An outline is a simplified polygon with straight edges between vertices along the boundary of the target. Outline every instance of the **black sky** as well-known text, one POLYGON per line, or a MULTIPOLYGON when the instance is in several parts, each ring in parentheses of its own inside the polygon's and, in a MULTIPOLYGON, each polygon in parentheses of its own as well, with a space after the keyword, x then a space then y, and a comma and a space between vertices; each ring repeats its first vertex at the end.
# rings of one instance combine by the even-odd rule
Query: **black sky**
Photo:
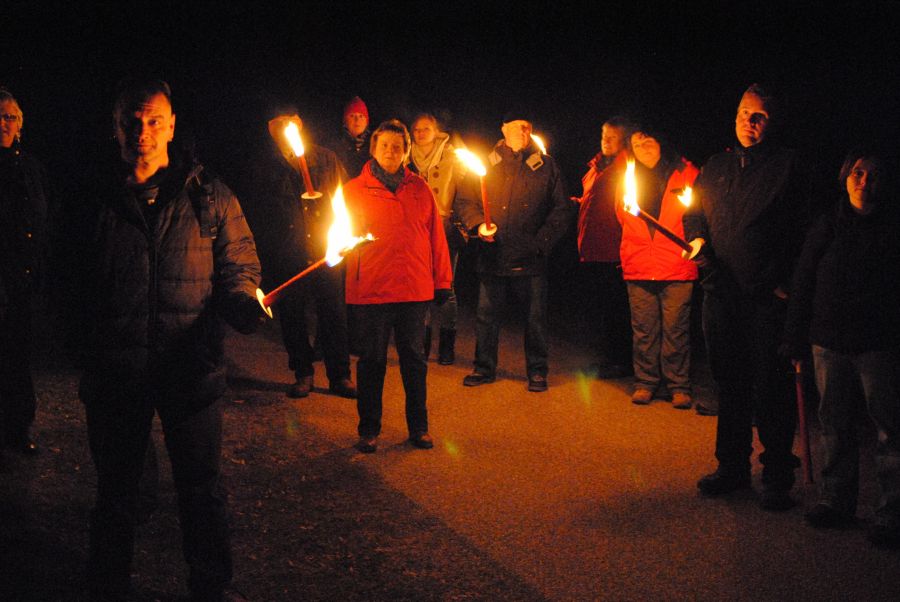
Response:
POLYGON ((900 131, 900 74, 896 38, 900 11, 890 3, 853 3, 826 10, 821 3, 701 3, 597 2, 588 11, 566 3, 448 2, 333 2, 255 3, 105 4, 49 2, 12 3, 2 10, 12 25, 4 28, 0 82, 15 92, 26 114, 25 141, 57 173, 76 179, 87 160, 112 150, 110 111, 115 82, 128 73, 149 72, 169 80, 175 93, 179 134, 192 132, 202 157, 226 178, 239 172, 265 133, 265 113, 274 102, 297 104, 309 133, 321 141, 338 130, 343 102, 356 93, 366 99, 373 121, 395 116, 407 119, 419 108, 436 109, 471 146, 488 146, 499 136, 499 118, 510 105, 528 105, 574 190, 588 158, 596 151, 600 122, 613 113, 629 113, 662 128, 686 156, 698 163, 732 142, 734 110, 742 89, 753 80, 769 83, 785 100, 786 118, 781 131, 787 143, 804 150, 823 173, 831 174, 847 146, 865 140, 896 140, 900 131))

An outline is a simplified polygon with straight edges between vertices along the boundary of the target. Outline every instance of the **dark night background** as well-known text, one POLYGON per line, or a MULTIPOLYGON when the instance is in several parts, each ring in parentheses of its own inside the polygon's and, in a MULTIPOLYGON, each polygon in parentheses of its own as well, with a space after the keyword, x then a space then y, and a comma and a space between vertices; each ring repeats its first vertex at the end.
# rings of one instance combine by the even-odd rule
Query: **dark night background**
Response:
POLYGON ((51 169, 63 191, 73 191, 96 163, 115 158, 110 115, 115 83, 128 73, 143 72, 161 76, 172 84, 178 123, 176 138, 195 137, 200 158, 240 192, 245 184, 246 167, 266 137, 266 112, 274 103, 295 102, 311 136, 321 143, 339 131, 343 103, 357 93, 367 102, 373 124, 395 115, 407 121, 419 108, 434 109, 474 150, 485 151, 499 136, 500 117, 510 105, 527 105, 564 172, 570 193, 578 193, 585 162, 598 150, 601 120, 617 112, 636 116, 659 127, 697 165, 732 142, 734 113, 741 91, 754 80, 769 84, 784 100, 783 140, 802 150, 822 181, 831 184, 847 147, 863 140, 895 141, 900 133, 900 74, 896 39, 900 12, 892 3, 846 3, 827 10, 822 3, 595 3, 588 10, 555 3, 501 2, 310 2, 286 3, 224 3, 201 2, 93 5, 58 2, 4 3, 0 82, 16 94, 25 113, 24 144, 51 169))

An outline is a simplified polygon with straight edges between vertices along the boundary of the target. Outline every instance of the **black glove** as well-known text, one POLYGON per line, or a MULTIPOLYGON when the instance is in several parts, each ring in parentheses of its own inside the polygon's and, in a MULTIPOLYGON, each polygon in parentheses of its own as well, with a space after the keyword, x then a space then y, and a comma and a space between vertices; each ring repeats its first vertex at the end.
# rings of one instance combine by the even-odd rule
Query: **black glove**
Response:
POLYGON ((236 330, 242 334, 252 334, 265 321, 267 316, 259 302, 255 297, 245 296, 237 303, 235 321, 232 325, 236 330))
POLYGON ((434 292, 434 303, 438 306, 443 306, 450 298, 452 294, 452 289, 436 289, 434 292))

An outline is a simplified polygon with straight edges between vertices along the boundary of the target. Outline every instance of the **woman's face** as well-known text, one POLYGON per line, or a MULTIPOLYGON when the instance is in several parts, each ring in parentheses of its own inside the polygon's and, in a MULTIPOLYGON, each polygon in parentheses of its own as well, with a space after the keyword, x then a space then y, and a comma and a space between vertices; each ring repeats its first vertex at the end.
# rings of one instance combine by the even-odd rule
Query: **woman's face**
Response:
POLYGON ((12 146, 20 130, 22 121, 17 106, 9 100, 0 102, 0 147, 8 148, 12 146))
POLYGON ((419 146, 429 146, 434 142, 437 131, 436 124, 429 118, 423 117, 416 121, 413 125, 412 133, 415 144, 419 146))
POLYGON ((659 142, 656 139, 641 132, 635 132, 631 138, 631 145, 633 153, 636 159, 648 168, 653 169, 659 161, 661 157, 661 150, 659 142))
POLYGON ((374 151, 374 158, 385 172, 392 174, 396 172, 401 166, 406 156, 404 144, 404 138, 401 134, 394 132, 387 131, 379 134, 374 151))
POLYGON ((849 197, 851 205, 859 211, 865 211, 871 208, 874 192, 877 186, 878 172, 878 164, 873 159, 862 157, 854 163, 846 180, 846 187, 849 197))

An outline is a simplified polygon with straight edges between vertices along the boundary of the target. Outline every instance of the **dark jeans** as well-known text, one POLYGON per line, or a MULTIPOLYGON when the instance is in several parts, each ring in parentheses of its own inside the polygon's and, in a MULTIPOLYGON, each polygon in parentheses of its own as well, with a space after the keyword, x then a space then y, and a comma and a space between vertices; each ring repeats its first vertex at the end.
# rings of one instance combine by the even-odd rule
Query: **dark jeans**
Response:
POLYGON ((629 366, 632 360, 632 334, 629 302, 620 264, 613 262, 586 262, 579 265, 586 278, 588 301, 585 308, 588 314, 588 322, 597 328, 591 333, 594 341, 594 348, 599 364, 608 365, 629 366))
POLYGON ((226 509, 226 497, 220 482, 220 464, 222 429, 221 407, 215 403, 201 409, 184 410, 188 405, 161 398, 149 385, 86 374, 82 381, 81 396, 85 404, 90 449, 97 473, 97 499, 90 518, 90 545, 88 563, 88 587, 96 595, 105 595, 113 599, 124 597, 129 590, 140 482, 145 463, 154 412, 159 412, 178 496, 179 515, 182 532, 182 550, 190 569, 189 586, 195 600, 214 600, 232 579, 232 563, 226 509))
POLYGON ((357 383, 358 391, 357 404, 359 416, 358 435, 368 438, 379 435, 381 431, 382 397, 387 364, 387 352, 392 331, 399 358, 401 376, 406 396, 406 418, 409 434, 426 433, 428 429, 426 402, 426 387, 427 365, 424 356, 424 320, 428 302, 405 302, 352 306, 359 321, 361 349, 357 367, 357 383))
POLYGON ((862 409, 858 403, 860 390, 869 414, 877 429, 877 443, 875 454, 877 476, 881 489, 881 497, 876 513, 896 520, 900 518, 900 354, 895 350, 872 351, 853 355, 840 353, 815 345, 812 349, 815 366, 816 383, 820 393, 819 417, 822 425, 825 462, 822 469, 821 500, 839 510, 852 515, 856 510, 859 485, 859 455, 858 420, 862 409))
POLYGON ((790 392, 789 366, 777 354, 784 319, 785 303, 772 294, 756 298, 720 286, 715 292, 706 291, 703 306, 703 327, 706 340, 710 367, 717 389, 719 404, 715 454, 721 470, 736 473, 749 473, 752 448, 752 428, 755 417, 760 441, 765 448, 759 459, 763 465, 763 485, 774 490, 789 490, 794 482, 794 471, 799 463, 792 450, 796 421, 796 403, 790 392))
MULTIPOLYGON (((457 298, 455 292, 455 282, 451 286, 451 295, 442 306, 435 303, 430 303, 425 321, 429 327, 436 325, 442 329, 456 330, 458 311, 457 298)), ((447 240, 452 272, 455 278, 457 262, 461 249, 466 245, 457 227, 451 222, 449 217, 443 215, 442 222, 447 240)))
POLYGON ((633 335, 635 387, 653 392, 665 388, 671 393, 680 392, 691 393, 690 370, 690 316, 693 282, 675 281, 628 281, 627 286, 631 309, 633 335))
POLYGON ((31 347, 31 305, 30 298, 15 300, 13 304, 0 309, 0 445, 7 443, 16 445, 26 435, 35 417, 36 403, 30 365, 31 347))
POLYGON ((283 297, 274 309, 280 320, 283 340, 289 359, 289 366, 298 378, 313 375, 314 350, 310 343, 305 310, 309 304, 314 304, 318 323, 317 338, 322 348, 327 377, 331 383, 350 376, 350 370, 347 315, 344 297, 343 270, 322 267, 306 277, 283 297))
POLYGON ((476 372, 492 376, 496 374, 500 327, 503 317, 507 312, 507 295, 512 292, 525 306, 527 317, 524 339, 527 376, 538 374, 546 376, 548 371, 548 347, 545 333, 547 316, 547 275, 501 277, 482 274, 480 280, 480 287, 476 318, 476 349, 474 366, 476 372))

